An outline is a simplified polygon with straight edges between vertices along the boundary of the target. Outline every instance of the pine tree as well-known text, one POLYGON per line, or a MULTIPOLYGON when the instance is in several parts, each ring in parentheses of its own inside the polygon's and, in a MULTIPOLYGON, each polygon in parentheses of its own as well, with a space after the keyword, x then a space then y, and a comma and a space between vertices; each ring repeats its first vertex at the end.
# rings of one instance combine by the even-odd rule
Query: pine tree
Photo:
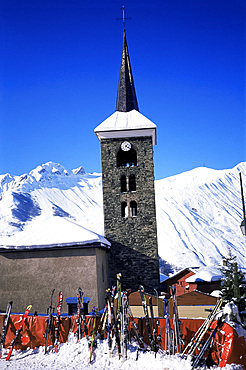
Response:
POLYGON ((226 303, 232 302, 238 307, 239 315, 243 323, 246 323, 246 280, 244 275, 238 267, 235 256, 233 257, 229 252, 229 256, 223 260, 223 266, 221 271, 223 275, 222 281, 221 296, 223 300, 223 305, 228 304, 226 303))

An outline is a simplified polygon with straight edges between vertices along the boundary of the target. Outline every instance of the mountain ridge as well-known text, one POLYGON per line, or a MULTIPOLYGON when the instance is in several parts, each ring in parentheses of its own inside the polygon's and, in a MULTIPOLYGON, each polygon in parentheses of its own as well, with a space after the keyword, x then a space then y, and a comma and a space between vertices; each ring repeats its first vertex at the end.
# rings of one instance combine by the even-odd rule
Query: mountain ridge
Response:
MULTIPOLYGON (((231 169, 221 170, 216 170, 204 167, 200 167, 163 179, 155 181, 157 226, 159 253, 160 258, 170 265, 178 267, 218 265, 227 254, 229 249, 237 258, 239 265, 244 266, 246 262, 245 250, 246 242, 239 227, 242 220, 242 204, 239 177, 239 172, 242 172, 243 182, 246 177, 246 162, 242 162, 231 169)), ((6 244, 14 234, 35 226, 51 217, 62 217, 72 220, 86 228, 101 235, 104 235, 103 228, 102 178, 100 173, 86 173, 83 167, 68 171, 60 163, 48 162, 38 166, 27 174, 16 176, 9 174, 0 175, 0 228, 1 244, 6 244)))

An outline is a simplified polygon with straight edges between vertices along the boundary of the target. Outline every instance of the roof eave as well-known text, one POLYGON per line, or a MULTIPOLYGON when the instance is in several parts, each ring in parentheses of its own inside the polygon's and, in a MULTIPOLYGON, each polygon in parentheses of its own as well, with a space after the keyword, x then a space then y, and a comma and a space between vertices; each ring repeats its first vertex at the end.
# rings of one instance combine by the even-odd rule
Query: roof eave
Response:
POLYGON ((95 131, 95 133, 101 143, 101 140, 105 139, 122 138, 127 139, 125 138, 138 137, 152 137, 152 146, 156 145, 157 141, 156 134, 156 128, 138 128, 140 129, 135 129, 115 130, 99 131, 95 131))

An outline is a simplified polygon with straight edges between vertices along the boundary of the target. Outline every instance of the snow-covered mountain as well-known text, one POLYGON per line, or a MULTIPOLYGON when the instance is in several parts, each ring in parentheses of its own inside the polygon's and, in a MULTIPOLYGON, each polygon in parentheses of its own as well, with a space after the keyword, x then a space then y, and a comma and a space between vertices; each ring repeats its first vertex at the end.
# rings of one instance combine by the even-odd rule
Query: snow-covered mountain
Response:
MULTIPOLYGON (((246 266, 246 239, 242 236, 239 226, 242 220, 242 207, 239 176, 239 171, 246 180, 246 161, 231 169, 225 170, 216 170, 205 168, 199 168, 155 182, 159 255, 164 260, 169 264, 177 267, 217 265, 221 263, 222 257, 228 254, 229 247, 233 255, 237 256, 238 263, 242 266, 246 266)), ((82 167, 69 172, 60 164, 48 162, 21 176, 13 176, 9 174, 0 175, 0 245, 6 245, 11 244, 12 236, 23 231, 35 230, 45 222, 56 217, 64 218, 81 225, 85 228, 103 236, 102 180, 100 173, 87 174, 82 167)))

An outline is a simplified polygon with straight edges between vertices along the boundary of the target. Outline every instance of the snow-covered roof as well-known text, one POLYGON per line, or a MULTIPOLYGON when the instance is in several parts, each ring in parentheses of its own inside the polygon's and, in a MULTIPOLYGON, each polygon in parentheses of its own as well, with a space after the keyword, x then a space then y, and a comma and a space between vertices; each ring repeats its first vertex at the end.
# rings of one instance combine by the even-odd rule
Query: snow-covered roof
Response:
POLYGON ((199 267, 198 267, 185 267, 187 268, 183 268, 177 271, 172 274, 171 273, 168 277, 168 279, 172 279, 177 277, 177 276, 181 274, 187 270, 189 270, 189 271, 194 273, 195 274, 198 268, 199 270, 199 267))
POLYGON ((188 283, 203 282, 207 282, 218 281, 222 279, 222 274, 218 267, 212 266, 206 266, 208 267, 201 268, 193 275, 187 278, 186 281, 188 283))
POLYGON ((81 225, 67 218, 56 216, 47 219, 27 225, 24 230, 16 233, 14 235, 2 237, 0 243, 0 249, 10 250, 47 248, 75 246, 82 246, 94 244, 99 244, 101 246, 108 248, 110 247, 110 242, 102 236, 85 228, 81 225))
POLYGON ((145 136, 151 136, 153 144, 154 146, 156 143, 156 125, 151 121, 143 115, 136 110, 132 110, 129 112, 121 112, 117 111, 115 112, 98 126, 94 130, 99 140, 106 138, 140 137, 145 136))

